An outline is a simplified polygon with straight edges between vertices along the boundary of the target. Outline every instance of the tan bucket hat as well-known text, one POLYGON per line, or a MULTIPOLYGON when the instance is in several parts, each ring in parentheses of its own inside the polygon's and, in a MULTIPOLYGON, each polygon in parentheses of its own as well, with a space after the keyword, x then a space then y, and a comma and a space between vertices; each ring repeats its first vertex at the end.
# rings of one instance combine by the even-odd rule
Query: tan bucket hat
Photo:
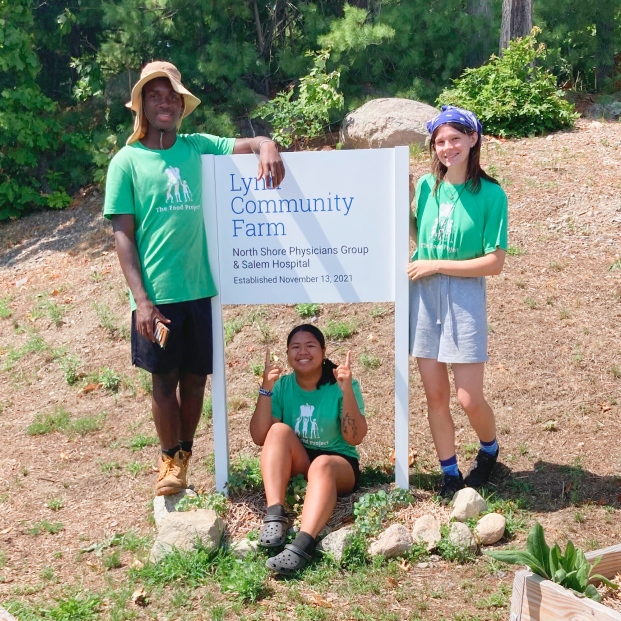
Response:
POLYGON ((177 129, 179 129, 182 119, 188 116, 200 104, 200 100, 188 91, 181 82, 181 75, 177 68, 171 63, 163 61, 157 61, 146 64, 140 73, 140 78, 133 88, 131 95, 131 101, 125 105, 136 113, 134 127, 134 131, 127 141, 128 145, 140 139, 146 135, 147 125, 147 120, 144 114, 142 96, 142 90, 144 85, 151 80, 161 77, 165 77, 169 79, 174 90, 178 93, 183 96, 184 104, 184 112, 177 125, 177 129))

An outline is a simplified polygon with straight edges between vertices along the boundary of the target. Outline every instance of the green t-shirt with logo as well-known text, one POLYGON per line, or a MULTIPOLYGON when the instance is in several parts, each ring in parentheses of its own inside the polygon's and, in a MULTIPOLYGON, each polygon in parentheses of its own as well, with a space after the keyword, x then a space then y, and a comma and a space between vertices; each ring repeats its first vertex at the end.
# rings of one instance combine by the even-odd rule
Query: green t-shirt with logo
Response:
MULTIPOLYGON (((272 415, 292 428, 304 446, 310 449, 331 451, 359 459, 356 449, 344 439, 341 429, 341 417, 343 396, 338 384, 324 385, 313 391, 306 391, 300 388, 293 373, 282 377, 275 383, 272 399, 272 415)), ((364 404, 358 382, 353 379, 352 384, 355 397, 361 413, 364 415, 364 404)))
POLYGON ((416 189, 416 216, 418 236, 417 250, 411 260, 466 260, 480 257, 493 252, 498 248, 507 250, 508 203, 506 194, 500 186, 485 179, 481 179, 481 189, 476 195, 469 191, 469 184, 453 185, 443 181, 434 196, 435 176, 428 174, 419 179, 416 189))
MULTIPOLYGON (((202 206, 202 177, 201 154, 227 155, 232 153, 235 139, 217 137, 206 134, 179 134, 172 148, 165 150, 148 150, 138 141, 122 148, 110 162, 106 183, 104 216, 109 219, 116 214, 131 214, 135 216, 135 237, 142 270, 142 277, 147 295, 154 305, 188 301, 217 295, 208 259, 207 245, 202 206)), ((131 300, 132 311, 137 307, 132 295, 131 300)))

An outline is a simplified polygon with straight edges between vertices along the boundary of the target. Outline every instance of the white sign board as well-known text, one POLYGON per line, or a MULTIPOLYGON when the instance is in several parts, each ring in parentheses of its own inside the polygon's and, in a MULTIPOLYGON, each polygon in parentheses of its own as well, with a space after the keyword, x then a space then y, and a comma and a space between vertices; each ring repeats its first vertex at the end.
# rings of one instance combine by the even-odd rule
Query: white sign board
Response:
POLYGON ((214 372, 211 380, 214 417, 214 446, 216 461, 216 487, 222 491, 228 478, 228 434, 222 304, 259 304, 365 302, 395 302, 396 419, 395 423, 396 477, 399 487, 408 486, 408 422, 407 399, 408 357, 408 282, 406 270, 409 244, 409 214, 408 195, 409 151, 406 146, 395 149, 291 153, 282 154, 287 175, 279 188, 270 189, 257 177, 258 159, 256 155, 203 156, 203 202, 210 261, 219 294, 213 301, 214 341, 214 372))
POLYGON ((394 279, 385 275, 394 273, 394 150, 340 151, 285 154, 286 176, 279 189, 267 189, 264 179, 257 180, 257 158, 253 155, 216 157, 215 162, 217 220, 220 269, 220 296, 223 304, 247 304, 321 302, 373 302, 394 301, 394 279))

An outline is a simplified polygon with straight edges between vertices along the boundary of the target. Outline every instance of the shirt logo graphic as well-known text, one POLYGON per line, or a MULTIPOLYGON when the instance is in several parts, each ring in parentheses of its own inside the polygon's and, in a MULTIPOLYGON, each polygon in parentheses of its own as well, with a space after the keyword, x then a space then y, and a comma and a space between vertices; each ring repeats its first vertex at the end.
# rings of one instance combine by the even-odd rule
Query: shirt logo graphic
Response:
POLYGON ((300 415, 296 421, 295 428, 294 430, 297 436, 307 439, 313 439, 318 437, 318 426, 316 420, 312 416, 315 407, 307 404, 300 406, 300 415), (302 426, 302 430, 300 434, 300 426, 302 426), (309 424, 310 426, 310 437, 309 434, 309 424))
POLYGON ((166 203, 188 201, 192 199, 192 193, 187 182, 181 178, 180 172, 179 168, 170 166, 164 170, 168 178, 168 184, 166 198, 166 203), (183 193, 183 200, 181 197, 181 190, 183 193), (173 192, 174 194, 174 200, 173 197, 173 192))
POLYGON ((453 221, 449 219, 453 210, 454 205, 450 203, 442 203, 439 208, 439 216, 435 220, 432 226, 431 237, 434 240, 439 241, 446 240, 447 244, 450 241, 453 227, 453 221))

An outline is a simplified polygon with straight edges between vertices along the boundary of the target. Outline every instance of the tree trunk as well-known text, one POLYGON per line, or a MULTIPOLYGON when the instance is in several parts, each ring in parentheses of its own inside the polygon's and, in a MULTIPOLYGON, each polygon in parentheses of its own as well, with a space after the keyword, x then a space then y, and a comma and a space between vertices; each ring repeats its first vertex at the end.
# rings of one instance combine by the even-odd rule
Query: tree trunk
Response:
POLYGON ((489 47, 488 43, 491 30, 491 26, 493 15, 491 0, 467 0, 466 8, 466 12, 477 19, 471 47, 467 53, 465 61, 467 67, 479 67, 487 61, 489 54, 489 47))
POLYGON ((533 25, 533 5, 532 0, 503 0, 502 15, 502 21, 500 41, 500 55, 506 47, 508 47, 509 41, 515 38, 527 36, 531 32, 533 25))
POLYGON ((597 64, 596 69, 596 88, 603 88, 605 80, 613 77, 615 68, 614 25, 615 0, 599 0, 596 15, 596 29, 597 43, 596 60, 597 64))

